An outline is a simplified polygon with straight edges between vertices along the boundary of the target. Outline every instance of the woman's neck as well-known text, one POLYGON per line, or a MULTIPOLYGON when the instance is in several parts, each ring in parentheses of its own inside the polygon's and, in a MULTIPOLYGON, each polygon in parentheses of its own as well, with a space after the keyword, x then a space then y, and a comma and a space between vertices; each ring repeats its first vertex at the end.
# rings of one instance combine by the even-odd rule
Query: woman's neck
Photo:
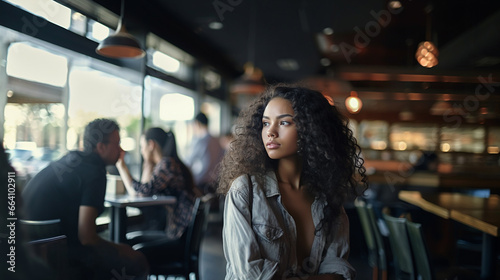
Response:
POLYGON ((293 157, 295 158, 280 159, 276 173, 278 182, 283 183, 289 184, 292 188, 296 189, 300 189, 300 180, 302 169, 301 162, 298 157, 293 157))

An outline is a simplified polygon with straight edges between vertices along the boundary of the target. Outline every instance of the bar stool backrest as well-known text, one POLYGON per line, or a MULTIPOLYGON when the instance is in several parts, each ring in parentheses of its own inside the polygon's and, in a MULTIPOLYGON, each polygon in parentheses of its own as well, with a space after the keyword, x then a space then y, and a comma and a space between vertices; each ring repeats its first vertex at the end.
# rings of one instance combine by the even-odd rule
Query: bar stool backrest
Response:
POLYGON ((387 260, 386 247, 378 224, 378 220, 375 214, 374 208, 371 204, 367 204, 366 208, 367 212, 373 231, 378 252, 378 261, 379 269, 386 275, 383 275, 382 279, 387 279, 387 271, 388 267, 387 264, 387 260))
POLYGON ((408 221, 406 222, 409 238, 411 243, 415 264, 417 274, 421 277, 422 280, 434 280, 432 268, 429 261, 429 257, 426 244, 425 244, 422 231, 422 225, 418 223, 408 221))
POLYGON ((370 267, 374 268, 378 266, 378 262, 377 247, 375 242, 375 238, 370 220, 366 207, 366 203, 362 200, 356 199, 354 203, 359 217, 365 240, 368 250, 368 259, 370 267))
POLYGON ((412 253, 408 237, 405 218, 398 218, 390 216, 384 213, 383 216, 387 224, 388 229, 390 234, 389 239, 392 251, 395 270, 397 279, 415 280, 415 273, 414 266, 412 258, 412 253))

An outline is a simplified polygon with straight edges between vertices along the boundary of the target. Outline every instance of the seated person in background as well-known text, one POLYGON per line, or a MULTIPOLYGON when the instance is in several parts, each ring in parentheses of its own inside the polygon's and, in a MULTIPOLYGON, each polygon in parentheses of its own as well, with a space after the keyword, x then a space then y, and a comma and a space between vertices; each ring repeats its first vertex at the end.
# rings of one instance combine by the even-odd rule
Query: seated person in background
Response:
MULTIPOLYGON (((195 199, 199 194, 194 185, 192 176, 189 169, 184 165, 177 155, 175 137, 172 132, 165 132, 162 128, 155 127, 147 130, 145 134, 141 136, 140 142, 142 155, 144 160, 143 170, 141 180, 137 181, 133 179, 128 168, 123 160, 124 154, 123 151, 116 165, 128 193, 132 195, 143 195, 147 196, 158 195, 169 195, 177 197, 177 203, 174 205, 167 205, 167 225, 161 229, 164 229, 168 238, 175 239, 180 238, 184 232, 191 219, 192 209, 195 199)), ((146 217, 147 220, 155 217, 146 217)))
POLYGON ((215 185, 216 174, 215 174, 217 166, 220 162, 224 153, 218 138, 212 136, 209 132, 208 126, 209 121, 206 115, 200 112, 196 116, 193 122, 193 136, 194 138, 189 149, 190 153, 186 158, 186 162, 193 174, 196 186, 205 194, 210 193, 215 193, 216 186, 215 185))
POLYGON ((130 279, 146 279, 148 271, 148 264, 144 255, 125 244, 117 244, 103 239, 97 234, 95 220, 104 211, 104 200, 106 188, 106 165, 114 165, 122 152, 120 145, 119 127, 116 122, 106 119, 96 119, 86 126, 84 134, 84 150, 70 152, 62 158, 52 163, 36 175, 28 184, 22 194, 25 206, 23 219, 40 220, 61 219, 62 234, 67 235, 69 259, 72 279, 111 279, 117 275, 126 276, 130 279))

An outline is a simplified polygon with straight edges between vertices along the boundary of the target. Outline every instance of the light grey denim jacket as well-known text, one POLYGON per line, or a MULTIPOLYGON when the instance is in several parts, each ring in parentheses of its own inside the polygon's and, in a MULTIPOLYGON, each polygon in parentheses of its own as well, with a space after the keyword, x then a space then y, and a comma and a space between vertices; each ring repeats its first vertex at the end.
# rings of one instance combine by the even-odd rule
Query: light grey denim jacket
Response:
MULTIPOLYGON (((299 277, 308 275, 327 274, 340 274, 346 279, 354 279, 355 271, 347 260, 349 253, 349 221, 344 209, 333 226, 330 237, 320 233, 315 235, 309 259, 299 267, 297 263, 296 250, 296 227, 293 218, 286 210, 281 202, 281 198, 275 173, 271 172, 265 176, 265 182, 263 186, 257 186, 255 178, 251 178, 253 189, 253 203, 252 212, 250 216, 248 176, 244 175, 237 178, 226 195, 224 213, 223 240, 223 250, 227 262, 225 279, 251 280, 266 279, 285 279, 290 276, 294 275, 299 277)), ((316 198, 311 207, 314 225, 318 226, 323 216, 323 208, 326 204, 325 200, 316 198)))

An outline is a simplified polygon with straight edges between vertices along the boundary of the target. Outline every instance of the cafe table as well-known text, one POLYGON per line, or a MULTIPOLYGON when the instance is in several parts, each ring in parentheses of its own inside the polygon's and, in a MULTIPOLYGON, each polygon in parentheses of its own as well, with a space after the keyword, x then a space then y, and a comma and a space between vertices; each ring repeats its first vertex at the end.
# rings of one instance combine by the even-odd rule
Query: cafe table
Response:
POLYGON ((126 195, 106 195, 105 201, 111 205, 110 224, 110 239, 118 243, 122 243, 126 241, 127 219, 126 207, 136 207, 138 208, 148 206, 162 205, 175 204, 177 199, 173 196, 134 196, 124 194, 126 195))
POLYGON ((495 244, 499 235, 500 219, 500 197, 497 195, 492 195, 488 198, 476 197, 458 193, 441 192, 439 193, 421 193, 417 191, 400 191, 398 195, 399 199, 411 204, 419 207, 426 211, 434 214, 446 219, 451 219, 481 231, 483 235, 481 266, 481 279, 493 279, 495 271, 494 262, 496 258, 496 248, 495 244))

